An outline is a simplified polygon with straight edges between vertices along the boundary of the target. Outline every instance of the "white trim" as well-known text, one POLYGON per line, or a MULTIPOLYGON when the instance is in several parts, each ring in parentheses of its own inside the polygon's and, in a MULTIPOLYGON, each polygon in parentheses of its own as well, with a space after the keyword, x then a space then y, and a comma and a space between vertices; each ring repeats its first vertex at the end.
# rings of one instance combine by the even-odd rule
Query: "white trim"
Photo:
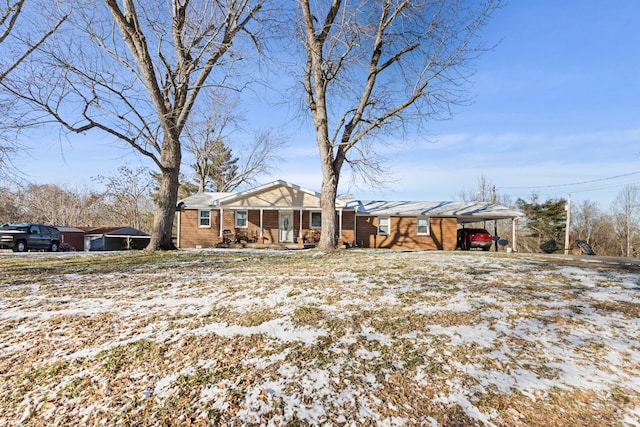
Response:
POLYGON ((301 208, 299 211, 299 232, 298 237, 300 240, 303 236, 303 211, 301 208))
POLYGON ((249 210, 245 209, 236 209, 234 213, 234 228, 248 228, 249 221, 248 220, 249 214, 248 216, 249 210), (238 220, 238 214, 242 212, 244 212, 246 216, 245 219, 245 224, 243 225, 239 225, 238 220))
MULTIPOLYGON (((178 211, 177 230, 177 247, 180 248, 181 236, 181 216, 182 212, 180 211, 178 211)), ((64 237, 63 240, 64 242, 64 237)))
POLYGON ((221 206, 220 210, 219 227, 219 236, 222 237, 223 235, 223 226, 224 214, 224 210, 221 206))
POLYGON ((391 225, 390 216, 378 216, 377 219, 378 224, 377 225, 377 235, 383 235, 385 236, 390 235, 391 227, 391 225), (386 219, 387 223, 387 228, 388 228, 386 232, 382 232, 380 231, 381 225, 381 221, 386 219))
POLYGON ((211 210, 209 209, 198 209, 198 218, 197 220, 198 228, 211 228, 211 210), (202 225, 202 219, 203 219, 201 215, 204 211, 208 213, 208 225, 202 225))
POLYGON ((357 247, 357 207, 356 210, 354 213, 353 235, 353 246, 356 247, 357 247))
POLYGON ((264 210, 262 207, 260 210, 260 233, 259 237, 262 238, 264 237, 263 230, 263 216, 264 210))
POLYGON ((416 217, 416 234, 422 236, 430 236, 430 217, 422 215, 416 217), (420 220, 426 220, 427 224, 426 225, 427 229, 427 233, 421 232, 420 231, 420 220))
POLYGON ((322 211, 320 210, 310 210, 309 221, 309 228, 312 229, 321 229, 322 227, 322 211), (320 214, 320 225, 316 226, 317 225, 313 225, 313 213, 320 214))
POLYGON ((283 218, 288 219, 289 217, 293 223, 294 216, 294 210, 283 211, 285 210, 279 212, 278 225, 278 243, 289 243, 293 242, 293 235, 294 231, 293 224, 290 225, 290 228, 283 228, 283 218), (290 230, 291 236, 290 240, 288 236, 290 230), (282 237, 284 232, 284 238, 282 237))

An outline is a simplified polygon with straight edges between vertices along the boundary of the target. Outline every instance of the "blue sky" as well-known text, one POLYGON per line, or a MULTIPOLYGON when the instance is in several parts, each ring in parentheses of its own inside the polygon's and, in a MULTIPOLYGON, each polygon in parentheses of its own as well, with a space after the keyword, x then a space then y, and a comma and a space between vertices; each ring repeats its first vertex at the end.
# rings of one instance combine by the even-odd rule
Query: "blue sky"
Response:
MULTIPOLYGON (((386 154, 393 160, 390 186, 385 189, 349 188, 345 185, 339 190, 356 194, 359 198, 406 200, 456 200, 461 192, 475 189, 480 175, 495 185, 499 194, 527 198, 536 191, 544 201, 547 197, 565 197, 571 192, 573 201, 592 200, 606 210, 624 185, 640 183, 640 31, 636 28, 640 14, 640 2, 633 0, 594 1, 590 0, 513 0, 498 11, 482 33, 483 41, 499 44, 477 61, 472 90, 472 105, 455 108, 453 118, 443 122, 431 122, 428 134, 386 154)), ((103 141, 96 135, 75 137, 69 142, 58 144, 58 130, 46 130, 29 141, 34 147, 29 157, 18 158, 16 163, 32 182, 66 184, 72 187, 90 187, 94 184, 89 177, 111 174, 122 163, 134 168, 142 165, 151 166, 148 161, 132 154, 130 149, 103 141)), ((281 153, 283 161, 264 182, 281 179, 319 191, 321 179, 316 147, 310 130, 301 127, 288 135, 288 143, 281 153)), ((286 111, 264 106, 245 114, 262 122, 286 126, 291 118, 286 111)))

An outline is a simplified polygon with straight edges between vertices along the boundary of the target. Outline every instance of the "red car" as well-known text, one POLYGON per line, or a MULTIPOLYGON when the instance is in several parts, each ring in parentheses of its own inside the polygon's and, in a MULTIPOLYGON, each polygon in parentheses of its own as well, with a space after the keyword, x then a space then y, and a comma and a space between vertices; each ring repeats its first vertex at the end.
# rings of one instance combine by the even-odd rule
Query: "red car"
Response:
POLYGON ((493 243, 492 236, 487 230, 476 228, 463 228, 457 230, 457 247, 462 250, 468 250, 472 248, 480 248, 485 251, 488 251, 493 243))

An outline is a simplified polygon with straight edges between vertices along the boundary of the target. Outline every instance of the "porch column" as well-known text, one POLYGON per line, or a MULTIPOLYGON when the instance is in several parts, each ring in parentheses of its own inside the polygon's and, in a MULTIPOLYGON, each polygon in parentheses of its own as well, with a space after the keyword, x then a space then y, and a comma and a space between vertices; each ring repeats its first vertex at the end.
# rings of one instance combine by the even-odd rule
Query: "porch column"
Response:
POLYGON ((220 208, 219 219, 219 237, 222 237, 223 235, 223 222, 224 218, 223 213, 224 211, 222 207, 220 208))
POLYGON ((303 226, 302 221, 303 223, 303 211, 301 207, 300 212, 300 216, 299 233, 298 238, 300 239, 302 238, 303 226))
POLYGON ((181 234, 181 217, 182 211, 178 211, 177 220, 177 247, 180 248, 181 234))
POLYGON ((341 238, 343 234, 343 223, 342 214, 343 212, 341 208, 338 212, 339 218, 339 238, 341 238))
MULTIPOLYGON (((260 228, 259 237, 262 238, 263 238, 263 214, 264 210, 262 207, 260 210, 260 228)), ((262 243, 264 243, 263 241, 262 243)))
POLYGON ((354 220, 353 229, 354 237, 353 235, 354 240, 353 241, 353 246, 356 247, 357 247, 357 207, 354 211, 354 220))

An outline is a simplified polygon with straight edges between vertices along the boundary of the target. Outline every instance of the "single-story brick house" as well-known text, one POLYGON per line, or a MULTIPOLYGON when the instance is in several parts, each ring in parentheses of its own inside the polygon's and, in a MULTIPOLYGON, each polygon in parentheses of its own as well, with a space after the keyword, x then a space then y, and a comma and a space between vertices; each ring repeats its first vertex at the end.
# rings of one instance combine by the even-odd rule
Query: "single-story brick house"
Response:
MULTIPOLYGON (((200 248, 215 247, 225 243, 243 242, 261 245, 284 244, 313 244, 319 240, 321 223, 320 194, 287 182, 279 180, 252 189, 236 193, 199 193, 178 202, 177 210, 177 247, 182 248, 200 248)), ((341 245, 371 248, 440 250, 455 250, 457 241, 457 231, 459 224, 481 221, 504 219, 512 219, 512 242, 515 249, 515 223, 522 214, 504 206, 488 203, 389 201, 368 201, 339 197, 336 201, 336 231, 341 245)))

